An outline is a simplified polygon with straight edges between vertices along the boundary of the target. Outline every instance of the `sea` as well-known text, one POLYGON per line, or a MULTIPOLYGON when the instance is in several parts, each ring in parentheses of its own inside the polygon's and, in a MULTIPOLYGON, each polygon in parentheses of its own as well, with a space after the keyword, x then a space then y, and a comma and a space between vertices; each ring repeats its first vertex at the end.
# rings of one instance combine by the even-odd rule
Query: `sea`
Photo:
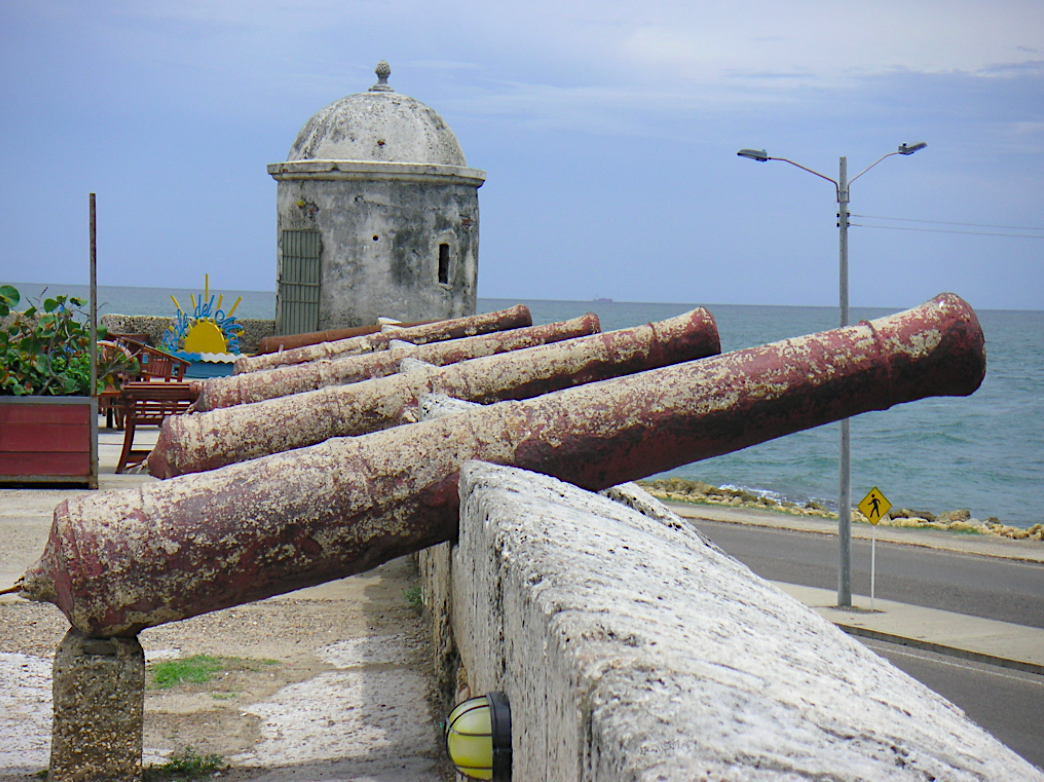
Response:
MULTIPOLYGON (((867 413, 852 419, 852 495, 854 505, 874 486, 896 507, 933 512, 967 509, 975 519, 993 518, 1021 528, 1044 522, 1044 311, 976 310, 986 338, 987 375, 979 391, 966 398, 937 397, 897 406, 887 411, 867 413)), ((773 498, 802 503, 813 500, 835 509, 838 489, 839 425, 833 424, 790 435, 727 455, 687 465, 665 474, 746 490, 773 498)), ((717 323, 724 352, 835 328, 838 324, 838 310, 831 307, 774 306, 705 304, 717 323)), ((536 324, 548 323, 595 311, 605 332, 669 318, 695 308, 696 304, 479 298, 478 311, 494 311, 520 303, 529 306, 536 324)), ((200 295, 202 290, 98 286, 99 314, 175 315, 172 295, 186 308, 191 294, 200 295)), ((239 319, 274 318, 275 292, 221 290, 226 313, 239 296, 243 297, 234 315, 239 319)), ((48 295, 65 294, 87 298, 87 286, 13 283, 24 299, 38 297, 46 286, 48 295)), ((884 317, 897 309, 853 307, 851 321, 884 317)))

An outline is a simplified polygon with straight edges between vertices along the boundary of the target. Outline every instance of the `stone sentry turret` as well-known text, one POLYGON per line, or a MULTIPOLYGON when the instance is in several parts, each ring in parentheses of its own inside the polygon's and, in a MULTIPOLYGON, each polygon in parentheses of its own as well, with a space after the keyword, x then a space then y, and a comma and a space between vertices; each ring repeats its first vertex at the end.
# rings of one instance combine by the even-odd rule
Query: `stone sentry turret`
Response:
POLYGON ((394 91, 387 83, 391 70, 383 60, 376 68, 378 82, 366 92, 349 95, 320 110, 301 129, 285 162, 268 165, 268 172, 277 182, 278 238, 277 329, 283 334, 374 324, 380 316, 415 321, 455 318, 475 313, 479 230, 478 189, 485 181, 485 172, 469 168, 455 135, 438 114, 423 103, 394 91))

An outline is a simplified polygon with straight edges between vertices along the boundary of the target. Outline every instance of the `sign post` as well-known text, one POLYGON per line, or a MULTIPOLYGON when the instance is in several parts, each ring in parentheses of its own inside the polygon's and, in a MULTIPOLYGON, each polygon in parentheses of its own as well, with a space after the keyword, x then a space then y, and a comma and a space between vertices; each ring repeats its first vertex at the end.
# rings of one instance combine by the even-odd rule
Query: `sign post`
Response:
POLYGON ((858 508, 870 522, 872 526, 871 571, 871 611, 875 608, 876 537, 876 525, 892 506, 876 486, 858 503, 858 508))

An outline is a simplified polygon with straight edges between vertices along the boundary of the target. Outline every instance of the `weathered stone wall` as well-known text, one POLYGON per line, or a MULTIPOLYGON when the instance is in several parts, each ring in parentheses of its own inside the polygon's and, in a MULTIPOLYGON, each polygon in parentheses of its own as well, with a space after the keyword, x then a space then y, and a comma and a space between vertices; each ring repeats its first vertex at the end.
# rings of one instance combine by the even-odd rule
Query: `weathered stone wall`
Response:
POLYGON ((451 319, 476 313, 479 220, 477 186, 457 183, 453 177, 419 173, 448 167, 408 167, 413 181, 379 179, 376 172, 370 182, 362 177, 347 179, 295 179, 280 177, 277 198, 280 264, 282 260, 282 231, 318 230, 321 241, 321 281, 318 330, 377 324, 378 316, 408 321, 451 319), (445 244, 448 255, 444 281, 440 281, 439 246, 445 244))
MULTIPOLYGON (((161 347, 164 334, 173 322, 173 318, 157 316, 106 314, 99 317, 99 323, 107 328, 110 332, 140 334, 149 334, 152 346, 161 347)), ((275 334, 275 321, 262 319, 236 319, 243 328, 239 340, 240 351, 247 354, 256 352, 261 339, 275 334)))
POLYGON ((450 688, 456 679, 450 671, 458 654, 473 694, 502 690, 512 702, 514 779, 537 780, 925 780, 1044 779, 1039 772, 970 721, 958 709, 726 555, 650 497, 628 490, 623 504, 541 475, 470 461, 462 470, 459 544, 426 552, 422 558, 426 602, 436 616, 436 647, 445 668, 441 681, 450 688))

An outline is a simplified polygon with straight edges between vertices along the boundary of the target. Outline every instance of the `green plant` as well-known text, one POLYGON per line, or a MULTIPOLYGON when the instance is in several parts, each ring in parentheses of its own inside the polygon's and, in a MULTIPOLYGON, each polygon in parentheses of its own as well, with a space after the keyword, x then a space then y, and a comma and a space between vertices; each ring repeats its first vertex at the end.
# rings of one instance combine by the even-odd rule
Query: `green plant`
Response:
POLYGON ((419 586, 414 586, 403 590, 403 595, 407 604, 411 609, 420 610, 423 606, 423 601, 422 588, 419 586))
POLYGON ((185 683, 192 684, 202 684, 212 680, 216 674, 231 670, 256 672, 263 666, 280 664, 277 660, 265 659, 260 661, 234 657, 228 658, 202 654, 184 658, 157 662, 151 666, 152 679, 155 686, 164 689, 185 683))
POLYGON ((182 683, 204 683, 211 680, 215 674, 225 670, 226 666, 224 661, 220 658, 208 655, 195 655, 182 659, 169 660, 156 663, 152 666, 153 681, 159 688, 169 688, 182 683))
POLYGON ((196 779, 210 775, 221 767, 223 763, 223 756, 216 754, 200 755, 191 747, 187 747, 180 752, 175 752, 160 766, 150 765, 145 774, 146 780, 169 779, 196 779))
MULTIPOLYGON (((0 317, 10 321, 0 330, 0 395, 90 396, 90 329, 83 310, 84 300, 76 297, 57 296, 39 301, 22 312, 12 311, 22 300, 18 290, 11 285, 1 285, 0 290, 0 317)), ((97 368, 99 390, 108 385, 118 387, 122 373, 137 373, 137 361, 118 351, 112 351, 111 355, 99 356, 97 368)), ((99 338, 106 336, 103 327, 99 332, 99 338)))

